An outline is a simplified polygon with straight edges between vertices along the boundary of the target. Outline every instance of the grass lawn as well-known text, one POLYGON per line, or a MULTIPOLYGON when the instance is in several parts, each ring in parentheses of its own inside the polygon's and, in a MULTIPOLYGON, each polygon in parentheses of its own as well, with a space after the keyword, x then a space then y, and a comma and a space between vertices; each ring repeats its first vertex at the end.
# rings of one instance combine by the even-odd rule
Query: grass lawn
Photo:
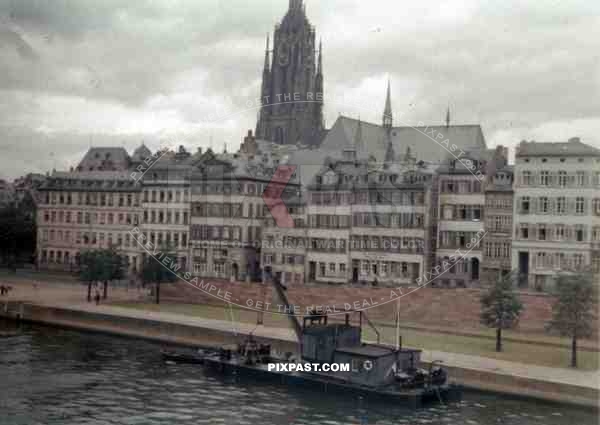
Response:
MULTIPOLYGON (((431 350, 468 354, 524 363, 555 367, 568 367, 570 360, 569 340, 552 338, 552 341, 564 343, 564 347, 557 347, 512 341, 503 341, 504 351, 500 353, 495 352, 495 340, 476 336, 464 336, 401 328, 402 341, 404 346, 415 347, 431 350)), ((229 309, 218 306, 191 304, 168 304, 114 303, 115 306, 155 311, 160 311, 220 320, 231 320, 231 314, 229 309)), ((579 368, 583 370, 595 370, 599 368, 600 352, 578 351, 579 368)), ((235 321, 247 323, 256 323, 257 317, 257 312, 236 308, 232 308, 235 321)), ((282 315, 265 313, 263 321, 265 326, 278 327, 289 327, 288 319, 282 315)), ((395 328, 386 326, 377 326, 384 342, 391 344, 395 342, 395 328)), ((363 326, 364 338, 370 340, 376 340, 375 333, 367 326, 363 326)), ((537 337, 510 332, 510 336, 534 341, 537 337)), ((548 341, 550 337, 540 336, 539 340, 548 341)))

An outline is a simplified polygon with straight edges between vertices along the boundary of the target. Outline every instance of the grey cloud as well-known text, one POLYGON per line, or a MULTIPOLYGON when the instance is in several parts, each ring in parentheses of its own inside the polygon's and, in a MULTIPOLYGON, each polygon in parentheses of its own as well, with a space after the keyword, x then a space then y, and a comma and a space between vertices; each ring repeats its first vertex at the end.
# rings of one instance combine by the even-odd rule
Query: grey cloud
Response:
MULTIPOLYGON (((199 122, 210 110, 228 104, 243 106, 245 100, 258 96, 266 33, 271 31, 286 9, 288 0, 207 0, 203 1, 141 0, 126 2, 118 0, 8 0, 0 3, 0 99, 0 146, 4 154, 14 148, 15 154, 2 157, 0 165, 10 167, 12 175, 34 163, 48 168, 47 159, 35 160, 34 152, 47 154, 52 148, 58 157, 85 151, 90 140, 86 134, 63 134, 61 140, 50 139, 51 146, 44 145, 45 135, 34 124, 42 121, 39 99, 46 96, 79 98, 134 110, 153 110, 149 103, 162 95, 166 100, 157 107, 172 110, 187 123, 199 122)), ((496 132, 538 128, 545 123, 600 118, 600 74, 598 53, 600 49, 599 3, 587 1, 552 2, 552 7, 540 1, 463 1, 466 12, 458 18, 434 18, 430 15, 441 14, 438 2, 399 2, 370 0, 366 17, 364 2, 352 0, 306 0, 308 15, 324 42, 326 103, 330 93, 354 89, 373 76, 392 75, 394 109, 408 112, 404 122, 441 122, 450 103, 454 122, 482 123, 490 140, 496 132)), ((237 144, 247 128, 252 128, 255 112, 250 111, 211 130, 218 149, 226 139, 229 145, 237 144)), ((369 104, 383 103, 385 86, 370 93, 369 104)), ((330 102, 326 104, 328 125, 336 118, 338 107, 330 102)), ((197 134, 195 143, 208 145, 206 132, 197 134)), ((148 135, 128 136, 131 144, 148 135)), ((118 141, 106 135, 104 142, 118 141)))

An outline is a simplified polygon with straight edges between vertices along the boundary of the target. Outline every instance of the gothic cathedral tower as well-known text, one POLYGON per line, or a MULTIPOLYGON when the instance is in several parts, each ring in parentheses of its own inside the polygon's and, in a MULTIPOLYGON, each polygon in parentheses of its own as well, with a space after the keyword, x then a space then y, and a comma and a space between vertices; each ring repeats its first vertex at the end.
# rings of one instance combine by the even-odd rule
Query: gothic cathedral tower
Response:
POLYGON ((315 30, 308 20, 302 0, 290 0, 288 10, 280 24, 275 27, 273 51, 269 51, 269 37, 267 37, 267 44, 262 81, 261 100, 263 104, 259 114, 256 130, 256 137, 282 144, 292 144, 301 143, 314 146, 319 146, 324 135, 323 112, 323 84, 321 43, 317 54, 315 39, 315 30))

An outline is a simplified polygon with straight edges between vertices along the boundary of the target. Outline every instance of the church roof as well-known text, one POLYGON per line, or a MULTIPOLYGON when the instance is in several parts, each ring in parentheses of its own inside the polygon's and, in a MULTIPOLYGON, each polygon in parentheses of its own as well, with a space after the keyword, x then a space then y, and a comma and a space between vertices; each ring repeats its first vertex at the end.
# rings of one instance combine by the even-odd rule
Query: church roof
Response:
MULTIPOLYGON (((440 142, 448 139, 450 147, 453 143, 459 150, 486 149, 485 139, 480 125, 437 125, 439 126, 413 127, 408 126, 398 127, 392 127, 390 135, 392 140, 392 146, 395 152, 402 153, 409 147, 413 156, 418 160, 430 162, 441 162, 445 160, 449 153, 440 142)), ((321 144, 321 150, 326 151, 337 157, 343 149, 354 147, 355 138, 359 120, 340 115, 321 144)), ((377 161, 384 161, 386 151, 388 147, 387 130, 381 125, 361 121, 362 147, 357 147, 357 156, 362 159, 374 154, 377 161)))

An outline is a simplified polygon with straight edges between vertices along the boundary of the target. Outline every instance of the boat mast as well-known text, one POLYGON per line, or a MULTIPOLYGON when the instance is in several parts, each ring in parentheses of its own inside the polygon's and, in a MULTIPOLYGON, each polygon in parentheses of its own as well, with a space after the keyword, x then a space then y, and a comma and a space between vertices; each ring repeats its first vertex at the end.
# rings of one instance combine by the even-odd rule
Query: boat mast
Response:
POLYGON ((400 322, 400 297, 398 297, 397 302, 396 323, 396 350, 399 350, 400 346, 400 326, 399 328, 400 322))

